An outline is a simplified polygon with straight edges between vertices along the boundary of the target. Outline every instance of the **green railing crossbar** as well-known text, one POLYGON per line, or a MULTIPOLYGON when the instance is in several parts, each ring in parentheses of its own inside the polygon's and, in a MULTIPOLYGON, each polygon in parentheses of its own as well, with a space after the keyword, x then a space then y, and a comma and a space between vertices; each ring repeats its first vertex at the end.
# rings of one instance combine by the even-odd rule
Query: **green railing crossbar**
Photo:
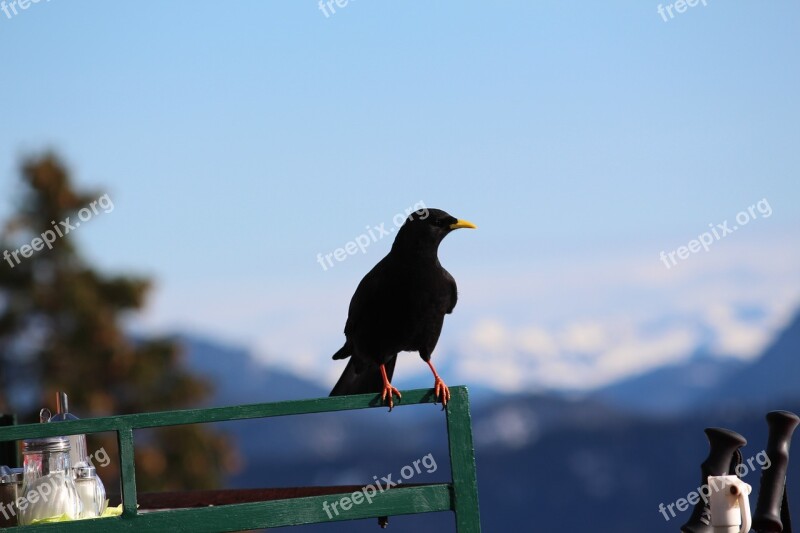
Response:
POLYGON ((140 513, 133 518, 107 518, 9 528, 8 531, 16 533, 44 533, 56 531, 67 533, 85 533, 133 530, 211 532, 238 531, 326 522, 441 511, 452 511, 452 497, 450 484, 436 484, 427 486, 393 489, 374 497, 372 504, 352 507, 348 512, 329 519, 323 510, 323 504, 338 500, 350 493, 231 505, 140 513))
MULTIPOLYGON (((352 410, 378 407, 385 408, 378 394, 358 395, 224 407, 135 414, 48 424, 33 424, 0 428, 0 442, 52 436, 114 431, 118 437, 123 507, 123 517, 80 521, 25 527, 18 531, 114 531, 134 528, 171 529, 190 531, 230 531, 324 522, 331 520, 323 511, 322 504, 350 494, 345 493, 211 507, 171 510, 143 513, 137 512, 133 430, 147 428, 352 410)), ((457 529, 461 533, 480 532, 476 475, 467 387, 458 386, 450 388, 452 396, 446 410, 452 477, 451 483, 407 487, 378 493, 370 504, 357 507, 334 519, 343 520, 451 510, 455 512, 457 529)), ((396 407, 434 402, 433 389, 402 391, 403 397, 396 407)))

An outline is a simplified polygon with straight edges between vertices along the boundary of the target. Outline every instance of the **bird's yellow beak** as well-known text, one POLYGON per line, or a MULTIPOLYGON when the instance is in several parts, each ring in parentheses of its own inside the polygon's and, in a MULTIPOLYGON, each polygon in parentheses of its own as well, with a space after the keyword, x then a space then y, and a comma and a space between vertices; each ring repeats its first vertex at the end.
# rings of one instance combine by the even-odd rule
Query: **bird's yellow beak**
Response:
POLYGON ((477 229, 476 225, 468 221, 460 219, 458 219, 456 223, 450 225, 450 229, 457 229, 462 228, 477 229))

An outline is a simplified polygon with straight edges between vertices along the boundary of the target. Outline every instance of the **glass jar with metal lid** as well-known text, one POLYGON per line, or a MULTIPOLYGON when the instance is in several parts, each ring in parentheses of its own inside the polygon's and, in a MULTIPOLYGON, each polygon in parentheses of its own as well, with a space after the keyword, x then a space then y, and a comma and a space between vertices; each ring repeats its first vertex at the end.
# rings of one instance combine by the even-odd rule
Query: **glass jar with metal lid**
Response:
POLYGON ((18 520, 20 525, 27 525, 38 519, 61 517, 77 519, 82 510, 82 505, 77 493, 70 462, 70 443, 68 437, 50 437, 24 441, 23 447, 24 469, 23 484, 21 497, 18 501, 18 520))

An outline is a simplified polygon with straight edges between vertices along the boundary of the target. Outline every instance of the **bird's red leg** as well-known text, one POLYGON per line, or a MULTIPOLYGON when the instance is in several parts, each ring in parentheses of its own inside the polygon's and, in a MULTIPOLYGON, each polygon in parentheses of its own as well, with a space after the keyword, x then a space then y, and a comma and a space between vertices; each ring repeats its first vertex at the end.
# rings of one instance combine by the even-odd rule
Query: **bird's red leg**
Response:
POLYGON ((435 398, 439 398, 441 395, 441 399, 443 406, 446 406, 451 396, 449 389, 441 378, 438 374, 434 366, 430 360, 427 363, 433 373, 435 379, 434 390, 435 398))
POLYGON ((381 364, 380 369, 382 375, 383 381, 382 400, 385 401, 388 395, 389 410, 391 411, 393 407, 393 395, 397 395, 400 400, 402 396, 398 389, 392 386, 389 380, 385 369, 385 365, 381 364))

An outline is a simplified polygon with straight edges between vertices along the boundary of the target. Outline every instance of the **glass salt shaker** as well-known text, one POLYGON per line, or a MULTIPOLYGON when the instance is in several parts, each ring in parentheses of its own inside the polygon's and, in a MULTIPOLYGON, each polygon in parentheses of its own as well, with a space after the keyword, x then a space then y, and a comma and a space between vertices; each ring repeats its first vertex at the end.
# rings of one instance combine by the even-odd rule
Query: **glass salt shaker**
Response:
POLYGON ((81 466, 73 469, 75 476, 75 483, 78 495, 83 508, 79 518, 93 518, 101 516, 106 507, 106 496, 104 487, 93 466, 81 466))
POLYGON ((20 525, 30 525, 34 520, 64 516, 72 520, 76 519, 82 511, 82 505, 77 493, 70 462, 70 443, 68 437, 50 437, 24 441, 23 448, 24 467, 22 492, 18 510, 18 520, 20 525))

